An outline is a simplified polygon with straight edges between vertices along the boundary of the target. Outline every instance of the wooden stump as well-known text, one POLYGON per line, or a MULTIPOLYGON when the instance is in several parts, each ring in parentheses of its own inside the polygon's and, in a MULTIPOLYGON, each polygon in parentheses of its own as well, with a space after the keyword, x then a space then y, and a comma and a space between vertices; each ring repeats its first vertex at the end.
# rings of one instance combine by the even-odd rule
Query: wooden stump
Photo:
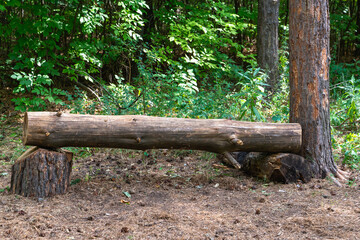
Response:
POLYGON ((304 182, 309 182, 312 177, 312 172, 309 163, 302 157, 298 155, 289 153, 279 153, 275 154, 260 152, 252 152, 248 153, 244 152, 237 152, 236 157, 237 161, 240 163, 243 170, 253 176, 272 181, 279 182, 288 183, 292 183, 300 180, 304 182))
POLYGON ((70 152, 61 150, 59 151, 44 149, 36 147, 32 147, 27 151, 18 159, 16 161, 12 167, 11 190, 14 194, 18 194, 27 197, 35 197, 42 198, 58 194, 65 193, 70 184, 70 176, 72 168, 72 160, 73 154, 70 152))

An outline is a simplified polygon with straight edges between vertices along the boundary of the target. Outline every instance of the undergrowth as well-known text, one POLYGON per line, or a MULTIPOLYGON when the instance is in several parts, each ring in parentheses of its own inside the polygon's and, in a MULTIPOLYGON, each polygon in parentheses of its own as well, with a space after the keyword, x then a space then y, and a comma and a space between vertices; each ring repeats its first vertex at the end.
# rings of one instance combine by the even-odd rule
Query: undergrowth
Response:
MULTIPOLYGON (((264 90, 266 74, 257 68, 252 67, 244 71, 238 71, 238 81, 231 84, 223 82, 219 82, 211 86, 203 86, 203 90, 169 81, 167 86, 160 86, 160 88, 167 88, 167 91, 158 90, 159 86, 148 84, 146 93, 137 92, 138 97, 129 98, 136 89, 119 80, 117 85, 106 86, 108 94, 98 99, 93 96, 89 96, 88 92, 78 89, 69 97, 70 101, 66 110, 75 113, 98 114, 142 114, 169 117, 198 118, 224 118, 236 120, 278 122, 287 122, 289 118, 289 94, 288 79, 286 75, 282 78, 279 90, 270 100, 266 98, 265 88, 264 90), (119 104, 110 99, 122 99, 124 108, 119 108, 119 104)), ((360 135, 359 131, 360 107, 360 79, 352 75, 343 74, 338 76, 340 80, 334 82, 331 87, 331 111, 332 139, 335 161, 339 164, 356 170, 360 170, 360 135)), ((2 115, 0 121, 1 125, 0 140, 0 158, 3 164, 10 164, 28 148, 21 145, 21 125, 8 120, 8 116, 2 115)), ((77 158, 88 157, 100 150, 94 148, 70 148, 77 158)), ((204 159, 211 157, 204 155, 204 159)), ((129 151, 125 154, 132 155, 129 151)))

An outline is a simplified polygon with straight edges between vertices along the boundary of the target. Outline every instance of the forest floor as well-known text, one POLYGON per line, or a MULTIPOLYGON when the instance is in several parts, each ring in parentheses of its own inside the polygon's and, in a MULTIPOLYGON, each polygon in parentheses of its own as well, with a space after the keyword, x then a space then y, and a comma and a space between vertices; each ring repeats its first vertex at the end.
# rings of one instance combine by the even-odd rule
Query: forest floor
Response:
POLYGON ((351 181, 338 188, 330 179, 314 180, 308 183, 284 184, 268 182, 250 177, 240 171, 224 166, 219 158, 214 154, 196 151, 153 150, 149 151, 135 151, 115 149, 72 148, 75 155, 72 174, 72 185, 66 194, 43 199, 27 198, 11 194, 6 190, 10 185, 12 163, 26 149, 21 144, 21 118, 12 117, 8 115, 1 120, 0 142, 0 239, 360 239, 360 177, 358 172, 352 172, 351 181))

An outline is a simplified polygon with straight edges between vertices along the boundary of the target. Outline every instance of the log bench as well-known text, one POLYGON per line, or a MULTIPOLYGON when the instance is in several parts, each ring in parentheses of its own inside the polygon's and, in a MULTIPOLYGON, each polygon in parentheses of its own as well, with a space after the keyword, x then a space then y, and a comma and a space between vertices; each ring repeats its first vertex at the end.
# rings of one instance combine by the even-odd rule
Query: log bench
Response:
MULTIPOLYGON (((58 150, 62 147, 96 147, 121 148, 142 150, 151 149, 184 149, 201 150, 223 154, 236 168, 244 168, 252 172, 261 165, 272 166, 267 168, 265 176, 270 179, 272 175, 282 175, 285 182, 295 180, 286 176, 290 173, 299 179, 299 173, 304 166, 305 162, 303 158, 292 153, 298 152, 301 146, 302 138, 301 126, 296 123, 286 123, 282 124, 246 122, 222 119, 189 119, 156 117, 136 115, 113 116, 103 115, 90 115, 70 114, 58 112, 27 112, 24 117, 23 132, 23 141, 24 145, 36 146, 21 156, 12 167, 12 175, 11 188, 14 193, 29 196, 44 197, 66 192, 70 182, 72 159, 72 154, 66 151, 58 150), (266 162, 272 155, 272 164, 260 163, 259 159, 251 158, 237 159, 230 152, 266 152, 266 162), (278 157, 271 153, 288 153, 278 157), (304 164, 294 164, 301 162, 304 164)), ((304 180, 309 179, 301 175, 304 180)))

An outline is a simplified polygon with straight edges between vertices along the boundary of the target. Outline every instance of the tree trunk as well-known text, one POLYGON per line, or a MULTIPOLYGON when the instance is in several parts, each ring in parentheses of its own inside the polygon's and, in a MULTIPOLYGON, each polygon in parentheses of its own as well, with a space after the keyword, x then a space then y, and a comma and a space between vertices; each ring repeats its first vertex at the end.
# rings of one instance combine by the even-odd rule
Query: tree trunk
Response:
POLYGON ((257 29, 258 33, 257 38, 257 58, 259 66, 263 69, 267 71, 268 75, 267 82, 268 86, 265 88, 271 93, 275 92, 278 86, 279 82, 279 77, 278 64, 279 60, 278 55, 278 36, 279 14, 279 8, 280 0, 259 0, 258 7, 258 20, 257 29))
POLYGON ((65 193, 70 183, 70 176, 72 168, 72 152, 54 151, 33 147, 27 151, 18 159, 16 161, 12 167, 11 187, 11 191, 16 194, 22 195, 26 197, 36 197, 40 198, 65 193))
POLYGON ((301 124, 303 131, 303 142, 300 153, 310 164, 315 177, 320 177, 324 178, 328 173, 337 173, 337 169, 334 162, 331 146, 330 118, 329 107, 329 68, 330 60, 329 39, 330 27, 329 23, 328 0, 290 0, 289 26, 290 34, 289 40, 290 46, 290 122, 301 124))
POLYGON ((283 124, 244 122, 220 119, 193 119, 167 118, 144 116, 111 116, 64 114, 48 112, 27 112, 24 118, 24 144, 53 148, 69 146, 78 147, 104 147, 137 149, 141 150, 158 148, 203 150, 220 153, 239 151, 293 152, 299 151, 301 144, 301 128, 299 124, 283 124))

